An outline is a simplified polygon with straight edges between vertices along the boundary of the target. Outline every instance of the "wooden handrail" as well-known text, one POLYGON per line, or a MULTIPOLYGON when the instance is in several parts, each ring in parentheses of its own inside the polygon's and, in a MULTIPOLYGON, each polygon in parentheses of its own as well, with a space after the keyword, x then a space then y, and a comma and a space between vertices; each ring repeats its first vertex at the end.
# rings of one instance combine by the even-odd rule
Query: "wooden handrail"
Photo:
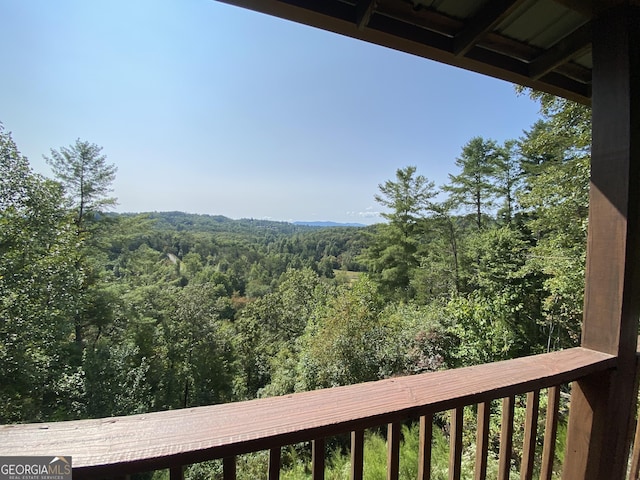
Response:
POLYGON ((573 349, 476 366, 450 370, 257 400, 121 417, 37 424, 0 425, 0 455, 69 455, 73 457, 74 478, 114 476, 129 473, 179 467, 206 460, 222 458, 340 434, 513 395, 569 382, 593 373, 616 367, 616 357, 583 348, 573 349))

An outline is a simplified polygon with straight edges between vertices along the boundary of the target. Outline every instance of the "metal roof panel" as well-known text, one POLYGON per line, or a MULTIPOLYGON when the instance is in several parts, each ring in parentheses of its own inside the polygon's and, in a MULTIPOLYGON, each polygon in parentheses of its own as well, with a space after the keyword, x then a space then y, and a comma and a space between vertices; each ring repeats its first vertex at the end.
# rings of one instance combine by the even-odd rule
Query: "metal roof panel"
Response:
POLYGON ((510 16, 497 27, 497 31, 506 36, 546 50, 588 21, 585 17, 551 0, 530 0, 510 16))

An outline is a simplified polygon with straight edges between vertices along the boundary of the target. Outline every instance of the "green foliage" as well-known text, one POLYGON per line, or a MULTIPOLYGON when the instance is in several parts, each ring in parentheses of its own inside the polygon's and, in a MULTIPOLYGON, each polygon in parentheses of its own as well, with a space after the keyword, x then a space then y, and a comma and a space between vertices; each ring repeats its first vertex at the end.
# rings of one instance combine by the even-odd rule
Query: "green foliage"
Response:
POLYGON ((82 280, 82 273, 75 271, 77 245, 70 220, 62 206, 62 193, 58 185, 33 173, 25 157, 21 156, 10 135, 0 126, 0 264, 0 423, 42 420, 44 410, 56 410, 50 404, 57 396, 54 384, 72 376, 75 370, 65 367, 70 353, 68 340, 72 328, 66 313, 75 306, 75 295, 82 280))
POLYGON ((508 140, 501 146, 497 148, 497 153, 494 159, 494 163, 493 176, 495 180, 494 186, 497 197, 503 199, 503 204, 498 213, 498 217, 501 217, 507 224, 511 224, 513 218, 517 208, 516 194, 521 184, 522 176, 523 172, 522 167, 522 163, 516 148, 516 141, 512 140, 508 140))
POLYGON ((453 351, 451 362, 456 366, 481 364, 513 357, 514 352, 517 348, 518 337, 515 332, 510 329, 508 319, 505 314, 505 297, 489 298, 479 295, 471 295, 464 297, 457 297, 451 300, 447 306, 448 311, 453 320, 451 331, 459 340, 458 348, 453 351))
POLYGON ((243 309, 235 323, 235 333, 234 340, 239 357, 241 375, 236 382, 237 394, 242 398, 253 398, 259 394, 268 395, 291 393, 296 388, 295 371, 291 369, 291 357, 299 352, 298 340, 312 319, 316 305, 321 304, 329 294, 328 288, 311 269, 289 270, 282 276, 281 281, 275 292, 266 295, 249 304, 243 309))
POLYGON ((378 294, 375 285, 366 277, 361 277, 350 287, 342 287, 338 294, 328 299, 307 325, 304 337, 301 358, 301 373, 304 390, 363 382, 379 378, 380 363, 376 349, 382 348, 387 334, 387 326, 382 321, 380 314, 383 307, 382 299, 378 294))
POLYGON ((144 412, 148 411, 151 398, 150 386, 147 382, 147 374, 150 366, 147 359, 139 356, 139 348, 134 344, 129 342, 118 345, 112 345, 102 339, 92 348, 86 350, 83 365, 85 373, 82 386, 85 391, 85 417, 95 418, 103 416, 107 411, 111 415, 125 415, 144 412))
POLYGON ((117 169, 113 164, 106 164, 106 156, 101 154, 102 147, 88 142, 77 139, 73 145, 56 150, 52 149, 50 157, 45 157, 46 161, 50 164, 55 176, 63 186, 76 215, 76 225, 81 229, 85 228, 85 222, 103 209, 116 203, 116 199, 107 195, 111 192, 117 169))
POLYGON ((449 192, 453 200, 462 208, 470 208, 475 216, 476 224, 479 230, 484 224, 483 215, 488 214, 487 210, 493 206, 493 201, 496 194, 496 187, 491 180, 496 170, 496 163, 498 159, 505 155, 505 150, 499 155, 497 144, 492 140, 486 140, 480 137, 475 137, 464 146, 460 157, 456 159, 456 165, 461 169, 461 173, 457 175, 449 175, 450 183, 444 187, 445 191, 449 192))
POLYGON ((418 307, 414 305, 396 304, 385 305, 374 284, 368 277, 363 276, 350 286, 341 287, 337 295, 330 298, 315 312, 301 340, 301 352, 296 370, 301 382, 299 389, 307 390, 381 379, 400 374, 412 374, 435 370, 445 367, 445 353, 453 340, 443 326, 439 315, 440 309, 434 306, 418 307))
POLYGON ((432 210, 432 199, 436 194, 434 183, 421 175, 416 175, 416 167, 410 166, 396 171, 396 181, 390 180, 379 186, 380 194, 375 196, 376 201, 391 211, 382 214, 390 223, 378 227, 369 247, 364 253, 362 258, 369 267, 369 271, 380 285, 382 293, 390 298, 409 299, 414 295, 411 285, 411 272, 419 265, 418 242, 423 217, 432 210))
POLYGON ((180 393, 180 403, 175 407, 185 407, 227 402, 232 398, 232 379, 234 375, 232 342, 231 333, 225 322, 220 319, 220 307, 225 308, 217 300, 224 291, 211 284, 190 285, 178 291, 173 300, 171 316, 172 320, 163 325, 167 338, 168 350, 167 355, 171 363, 171 374, 167 380, 172 386, 171 391, 180 393))
POLYGON ((404 237, 408 237, 412 235, 422 215, 430 210, 431 200, 435 195, 435 184, 422 175, 416 175, 416 166, 410 166, 397 170, 395 182, 390 180, 378 186, 380 193, 374 197, 377 202, 391 210, 382 214, 390 223, 399 229, 404 237))
POLYGON ((521 142, 521 148, 536 166, 528 168, 532 173, 526 177, 525 186, 520 196, 520 202, 527 215, 525 224, 537 241, 531 252, 530 269, 544 276, 543 314, 540 319, 547 333, 546 346, 549 350, 578 344, 582 311, 588 213, 590 122, 590 112, 586 107, 545 95, 531 94, 540 99, 543 118, 521 142), (549 152, 544 155, 534 156, 534 152, 549 152))

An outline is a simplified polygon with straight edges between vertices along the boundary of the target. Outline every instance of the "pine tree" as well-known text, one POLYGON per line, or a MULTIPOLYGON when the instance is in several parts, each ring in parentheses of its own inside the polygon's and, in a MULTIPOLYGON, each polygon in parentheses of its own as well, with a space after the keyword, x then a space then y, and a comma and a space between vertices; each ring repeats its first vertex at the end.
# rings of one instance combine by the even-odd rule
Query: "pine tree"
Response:
POLYGON ((101 155, 102 147, 88 142, 77 139, 74 145, 56 150, 52 149, 50 157, 45 156, 45 160, 49 163, 55 176, 63 186, 71 204, 76 213, 76 224, 81 231, 85 229, 86 222, 104 209, 116 204, 116 198, 109 196, 117 169, 114 164, 107 164, 105 155, 101 155))
POLYGON ((379 185, 380 193, 374 197, 376 201, 391 210, 382 214, 390 223, 378 226, 378 232, 368 248, 364 253, 363 258, 369 265, 369 271, 385 293, 391 297, 407 299, 413 296, 411 289, 411 278, 415 269, 419 265, 418 244, 420 240, 422 220, 433 210, 432 199, 436 195, 435 184, 422 175, 416 175, 416 166, 410 166, 397 170, 395 181, 389 180, 379 185))
POLYGON ((450 192, 453 201, 463 207, 471 208, 474 213, 478 230, 483 227, 483 216, 492 205, 496 192, 496 187, 492 181, 495 170, 496 157, 498 153, 495 141, 491 140, 486 140, 481 137, 474 137, 463 147, 461 155, 455 163, 462 171, 457 175, 449 175, 450 184, 445 186, 444 190, 450 192))

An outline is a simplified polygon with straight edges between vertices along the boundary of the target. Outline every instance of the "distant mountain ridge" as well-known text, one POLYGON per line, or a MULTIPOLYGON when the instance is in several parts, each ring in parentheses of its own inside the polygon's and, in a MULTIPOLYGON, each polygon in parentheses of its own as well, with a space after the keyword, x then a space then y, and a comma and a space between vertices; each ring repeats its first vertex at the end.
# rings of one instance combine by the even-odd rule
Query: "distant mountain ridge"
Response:
POLYGON ((291 223, 295 225, 317 227, 365 227, 365 224, 357 223, 344 223, 328 221, 296 221, 291 223))
POLYGON ((196 214, 174 211, 156 212, 130 213, 112 213, 107 215, 127 217, 140 215, 154 221, 155 228, 160 229, 180 231, 219 232, 242 234, 253 234, 258 233, 262 235, 267 232, 288 235, 321 228, 358 227, 366 227, 366 225, 354 223, 322 222, 288 222, 249 218, 239 219, 233 219, 220 215, 196 214))

